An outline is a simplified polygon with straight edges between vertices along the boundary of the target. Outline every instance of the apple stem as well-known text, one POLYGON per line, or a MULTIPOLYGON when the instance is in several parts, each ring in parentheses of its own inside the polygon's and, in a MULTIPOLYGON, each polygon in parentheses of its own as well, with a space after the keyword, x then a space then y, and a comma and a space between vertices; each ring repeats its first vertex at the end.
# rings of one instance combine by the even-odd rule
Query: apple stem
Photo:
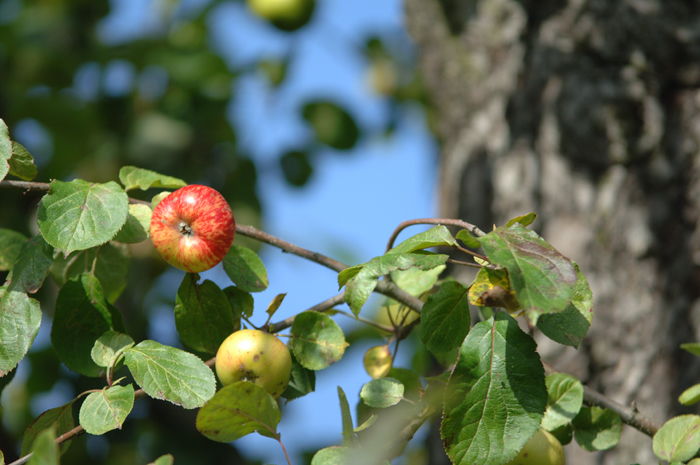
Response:
POLYGON ((192 229, 190 225, 183 221, 184 222, 181 222, 179 226, 180 232, 183 235, 187 237, 192 237, 193 235, 192 229))

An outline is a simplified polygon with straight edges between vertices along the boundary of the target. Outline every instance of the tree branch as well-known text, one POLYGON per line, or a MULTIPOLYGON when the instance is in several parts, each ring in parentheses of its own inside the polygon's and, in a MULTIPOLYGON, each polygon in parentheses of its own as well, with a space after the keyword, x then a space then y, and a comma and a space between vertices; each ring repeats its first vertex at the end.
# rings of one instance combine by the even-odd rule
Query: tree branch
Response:
POLYGON ((392 248, 395 241, 400 232, 412 225, 427 224, 455 226, 461 227, 478 236, 483 236, 487 235, 476 226, 461 220, 445 218, 424 218, 422 219, 407 220, 399 224, 390 237, 385 252, 387 252, 392 248))

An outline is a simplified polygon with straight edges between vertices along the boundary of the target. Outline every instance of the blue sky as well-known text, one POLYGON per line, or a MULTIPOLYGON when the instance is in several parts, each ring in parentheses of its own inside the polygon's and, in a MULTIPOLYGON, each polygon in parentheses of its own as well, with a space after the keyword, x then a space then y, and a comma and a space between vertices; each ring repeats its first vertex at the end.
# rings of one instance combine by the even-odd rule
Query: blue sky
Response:
MULTIPOLYGON (((402 6, 400 0, 319 0, 316 14, 309 26, 294 34, 281 33, 248 11, 244 2, 224 2, 207 17, 212 45, 233 69, 263 57, 281 57, 292 50, 295 58, 284 85, 274 91, 261 76, 251 74, 238 79, 228 116, 238 131, 240 148, 251 155, 262 165, 273 166, 279 151, 297 147, 311 136, 297 109, 309 98, 332 98, 351 112, 360 127, 372 133, 382 127, 389 110, 387 102, 372 92, 366 82, 367 60, 359 50, 369 34, 408 40, 402 28, 402 6)), ((301 190, 284 183, 278 169, 261 169, 257 189, 263 205, 265 231, 303 247, 355 264, 381 254, 392 231, 403 220, 436 215, 437 144, 428 132, 421 108, 406 106, 393 137, 364 137, 349 154, 326 150, 316 159, 314 177, 301 190)), ((317 374, 316 392, 286 405, 279 430, 295 464, 301 451, 341 443, 341 425, 337 389, 339 384, 347 395, 354 415, 360 387, 370 379, 361 366, 365 350, 378 342, 359 343, 350 347, 341 361, 317 374)), ((265 245, 260 253, 269 273, 270 288, 254 296, 256 308, 253 323, 264 324, 266 307, 276 294, 288 293, 274 320, 288 317, 338 293, 335 272, 265 245)), ((163 33, 167 27, 157 9, 158 2, 147 0, 114 0, 112 13, 102 24, 98 33, 105 43, 116 44, 146 35, 163 33)), ((246 454, 277 465, 286 462, 280 448, 270 439, 252 434, 234 443, 246 454)), ((169 344, 175 336, 172 309, 160 308, 156 313, 152 337, 169 344)), ((231 284, 220 266, 202 275, 224 286, 231 284)), ((171 292, 183 275, 174 269, 161 281, 171 292)), ((179 14, 200 7, 205 1, 186 1, 179 14)), ((339 316, 336 320, 346 329, 352 322, 339 316)), ((410 362, 400 352, 397 366, 410 362)))

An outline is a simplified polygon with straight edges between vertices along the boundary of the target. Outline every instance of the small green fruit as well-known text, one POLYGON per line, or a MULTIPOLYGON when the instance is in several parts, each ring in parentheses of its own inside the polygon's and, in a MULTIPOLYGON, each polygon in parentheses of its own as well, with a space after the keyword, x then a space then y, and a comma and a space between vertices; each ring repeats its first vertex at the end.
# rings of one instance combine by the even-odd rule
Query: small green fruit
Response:
POLYGON ((280 29, 286 31, 293 31, 305 25, 310 19, 313 13, 315 6, 315 0, 248 0, 248 4, 252 11, 271 22, 275 26, 280 29))
POLYGON ((364 356, 363 363, 366 372, 374 379, 378 379, 388 375, 392 366, 392 354, 386 345, 376 346, 368 349, 364 356))
POLYGON ((539 429, 514 459, 505 465, 566 465, 566 458, 562 447, 559 441, 551 434, 545 430, 539 429))
POLYGON ((272 397, 277 398, 284 392, 290 379, 292 362, 288 348, 274 335, 257 330, 241 330, 233 333, 222 343, 217 353, 215 368, 221 383, 225 386, 237 381, 250 381, 264 388, 272 397))

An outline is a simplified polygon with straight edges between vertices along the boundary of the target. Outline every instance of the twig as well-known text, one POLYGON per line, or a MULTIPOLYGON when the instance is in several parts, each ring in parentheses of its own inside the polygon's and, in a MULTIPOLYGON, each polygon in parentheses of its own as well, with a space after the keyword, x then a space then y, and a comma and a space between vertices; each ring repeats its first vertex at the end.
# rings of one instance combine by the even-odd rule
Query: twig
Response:
POLYGON ((474 225, 461 220, 455 219, 431 218, 424 218, 422 219, 417 219, 405 221, 399 224, 390 237, 386 249, 387 253, 392 247, 397 237, 403 229, 413 225, 426 224, 456 226, 461 227, 478 236, 485 236, 486 234, 474 225))
MULTIPOLYGON (((48 192, 51 186, 50 183, 31 182, 23 181, 8 180, 0 181, 0 188, 10 188, 21 189, 27 191, 35 191, 48 192)), ((152 202, 136 199, 129 197, 128 199, 129 203, 134 204, 141 204, 150 206, 152 202)))
MULTIPOLYGON (((648 436, 653 437, 660 427, 654 423, 654 421, 632 408, 624 406, 596 391, 584 385, 584 400, 587 404, 605 409, 609 409, 617 413, 620 417, 623 423, 633 427, 648 436)), ((542 362, 547 375, 560 372, 546 362, 542 362)))

